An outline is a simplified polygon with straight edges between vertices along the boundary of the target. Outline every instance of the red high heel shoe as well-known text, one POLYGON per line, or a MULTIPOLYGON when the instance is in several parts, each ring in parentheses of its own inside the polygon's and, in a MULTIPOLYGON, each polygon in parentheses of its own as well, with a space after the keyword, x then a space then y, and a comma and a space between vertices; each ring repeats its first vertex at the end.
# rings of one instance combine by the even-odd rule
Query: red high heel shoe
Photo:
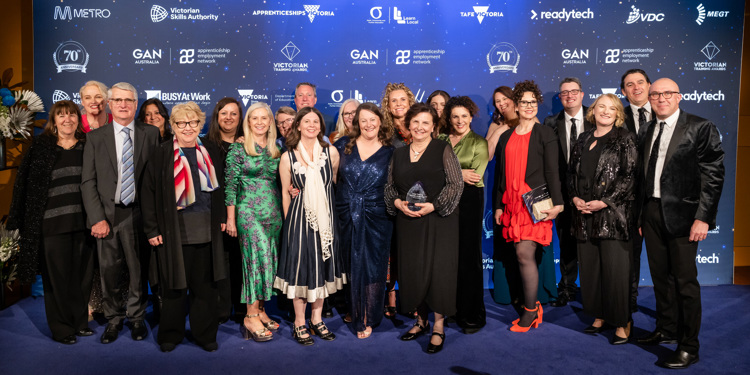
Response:
POLYGON ((511 327, 510 326, 510 331, 515 332, 521 332, 521 333, 529 331, 530 328, 538 328, 539 324, 542 322, 540 310, 541 310, 541 307, 538 303, 535 309, 529 309, 524 306, 525 311, 532 312, 537 312, 536 316, 529 326, 525 327, 518 325, 518 322, 513 323, 511 327))
MULTIPOLYGON (((538 300, 536 303, 536 305, 538 309, 538 316, 539 322, 540 324, 543 320, 543 309, 541 304, 538 300)), ((513 324, 517 324, 520 320, 520 318, 513 320, 512 323, 513 324)))

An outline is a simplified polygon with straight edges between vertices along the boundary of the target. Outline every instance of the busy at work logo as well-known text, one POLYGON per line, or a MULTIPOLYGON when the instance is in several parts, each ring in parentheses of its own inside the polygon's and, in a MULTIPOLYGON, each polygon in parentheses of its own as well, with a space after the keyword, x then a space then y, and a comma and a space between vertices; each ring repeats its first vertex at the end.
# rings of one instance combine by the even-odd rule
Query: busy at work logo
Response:
POLYGON ((299 55, 301 51, 294 43, 290 41, 281 49, 282 55, 290 62, 277 62, 273 63, 274 71, 279 72, 308 72, 308 63, 297 63, 293 62, 294 58, 299 55))
POLYGON ((497 18, 504 17, 502 12, 495 11, 489 12, 489 5, 485 6, 473 6, 473 11, 464 12, 460 12, 460 17, 476 17, 480 25, 485 18, 497 18))
POLYGON ((709 61, 700 61, 694 62, 694 71, 726 71, 727 64, 724 60, 723 62, 717 61, 713 61, 719 53, 720 50, 711 40, 708 44, 703 47, 700 51, 709 61))
POLYGON ((53 91, 52 97, 52 101, 53 103, 64 100, 71 100, 76 104, 81 104, 80 95, 77 91, 72 93, 72 99, 71 97, 68 93, 62 90, 57 89, 53 91))
POLYGON ((563 59, 563 64, 567 65, 582 64, 586 64, 589 58, 589 49, 566 49, 561 50, 561 56, 563 59))
MULTIPOLYGON (((268 95, 260 93, 254 95, 254 89, 239 89, 237 90, 242 101, 244 106, 248 106, 248 103, 253 104, 260 101, 268 101, 269 99, 268 95)), ((268 103, 269 105, 272 103, 268 103)))
POLYGON ((730 11, 711 11, 707 10, 701 2, 696 8, 698 15, 695 21, 698 25, 702 25, 707 17, 714 18, 725 18, 729 16, 730 11))
POLYGON ((218 21, 220 15, 216 14, 203 14, 199 8, 186 8, 172 7, 168 10, 162 6, 154 4, 150 10, 150 16, 153 23, 159 23, 169 18, 170 20, 199 21, 211 20, 212 21, 218 21))
POLYGON ((638 22, 659 22, 663 21, 665 17, 665 13, 649 13, 641 12, 641 10, 632 5, 626 23, 631 24, 638 22))
POLYGON ((531 19, 533 20, 537 19, 543 20, 547 19, 552 20, 564 21, 566 22, 572 19, 576 20, 581 19, 594 19, 594 12, 589 9, 588 7, 586 11, 580 11, 573 9, 569 10, 569 11, 564 8, 562 10, 554 11, 540 11, 538 14, 535 10, 531 10, 531 19))
POLYGON ((57 68, 57 73, 64 71, 72 72, 79 71, 86 74, 86 67, 89 61, 89 55, 83 46, 83 45, 78 42, 71 40, 60 44, 53 54, 53 61, 57 68))
POLYGON ((516 48, 512 44, 505 42, 497 43, 492 47, 487 55, 487 63, 490 69, 490 73, 502 71, 517 73, 517 68, 520 62, 520 55, 516 48))
POLYGON ((379 60, 379 50, 363 50, 353 49, 350 53, 350 57, 352 60, 352 64, 359 65, 375 65, 379 60))
POLYGON ((211 94, 207 92, 165 92, 159 89, 153 89, 151 90, 144 90, 146 94, 146 99, 156 98, 163 102, 166 105, 173 105, 182 102, 193 101, 201 105, 211 105, 211 94))
POLYGON ((385 19, 383 19, 383 7, 381 6, 375 6, 377 7, 372 7, 369 12, 370 18, 367 19, 367 22, 371 24, 383 24, 385 23, 385 19))
POLYGON ((90 18, 108 18, 112 15, 109 9, 96 9, 92 8, 82 9, 75 9, 68 6, 63 7, 59 6, 55 6, 53 18, 56 20, 71 20, 81 18, 87 19, 90 18))

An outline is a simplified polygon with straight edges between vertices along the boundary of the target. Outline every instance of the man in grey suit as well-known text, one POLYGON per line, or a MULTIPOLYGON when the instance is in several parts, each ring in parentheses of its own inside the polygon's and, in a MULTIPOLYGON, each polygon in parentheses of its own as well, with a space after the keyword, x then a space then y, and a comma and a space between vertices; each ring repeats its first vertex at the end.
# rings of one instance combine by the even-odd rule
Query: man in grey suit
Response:
POLYGON ((131 335, 134 340, 143 340, 148 334, 144 321, 147 295, 146 286, 148 247, 143 245, 146 240, 143 234, 138 193, 145 162, 158 143, 159 133, 157 128, 134 120, 137 106, 137 92, 131 84, 121 82, 112 86, 108 93, 109 108, 113 116, 113 125, 101 127, 88 133, 84 153, 81 190, 87 217, 87 225, 91 227, 91 233, 97 240, 98 254, 103 296, 103 308, 108 324, 101 338, 101 342, 107 344, 116 340, 126 315, 131 324, 131 335), (122 272, 122 267, 126 267, 129 275, 129 289, 126 308, 123 300, 122 291, 118 286, 122 272))

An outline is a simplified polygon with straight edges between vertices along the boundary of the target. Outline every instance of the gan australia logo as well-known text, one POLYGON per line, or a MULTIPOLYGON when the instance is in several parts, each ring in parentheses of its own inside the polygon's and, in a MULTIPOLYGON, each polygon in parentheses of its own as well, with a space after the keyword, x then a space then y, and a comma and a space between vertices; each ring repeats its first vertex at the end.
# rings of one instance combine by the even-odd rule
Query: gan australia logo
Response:
POLYGON ((54 10, 54 16, 53 16, 55 20, 70 20, 82 18, 86 19, 93 18, 108 18, 112 15, 109 9, 82 8, 78 9, 72 8, 69 6, 62 7, 57 5, 54 10))
POLYGON ((308 63, 304 63, 294 62, 293 60, 298 56, 301 51, 294 43, 290 41, 280 50, 282 54, 289 62, 277 62, 273 63, 274 71, 279 72, 308 72, 308 63))
POLYGON ((480 25, 485 18, 497 18, 504 17, 503 12, 493 11, 489 11, 490 6, 486 5, 484 6, 473 6, 473 11, 464 12, 460 12, 460 17, 476 17, 480 25))
POLYGON ((641 10, 633 5, 627 19, 626 24, 632 24, 638 22, 659 22, 663 21, 665 17, 665 13, 651 13, 641 12, 641 10))
POLYGON ((184 8, 172 7, 168 10, 162 6, 154 4, 150 10, 150 15, 152 22, 157 23, 164 21, 168 18, 171 20, 198 21, 202 21, 206 20, 217 21, 219 17, 218 14, 203 14, 199 8, 184 8))
POLYGON ((162 58, 163 52, 161 49, 134 49, 132 55, 135 60, 135 64, 142 64, 151 65, 160 64, 162 58))
POLYGON ((726 71, 727 63, 724 61, 713 61, 719 53, 720 50, 711 40, 707 45, 703 47, 700 51, 708 60, 694 62, 694 71, 726 71))
POLYGON ((695 21, 698 25, 702 25, 706 18, 724 18, 728 17, 730 12, 728 11, 707 10, 701 2, 696 8, 698 15, 695 21))
POLYGON ((89 61, 89 55, 81 43, 71 40, 66 42, 61 43, 53 54, 53 60, 57 69, 57 73, 64 71, 72 72, 79 71, 86 74, 86 67, 89 61))
POLYGON ((353 49, 350 53, 350 57, 352 60, 352 64, 359 65, 374 65, 378 63, 379 57, 379 50, 363 50, 353 49))
POLYGON ((493 46, 487 55, 487 63, 490 69, 490 73, 499 72, 503 71, 517 73, 517 68, 520 62, 520 55, 517 50, 512 44, 506 42, 502 42, 493 46))
POLYGON ((253 104, 260 101, 268 101, 268 95, 259 93, 254 95, 254 89, 237 89, 244 106, 248 106, 248 103, 253 104))
POLYGON ((587 64, 589 57, 589 49, 563 49, 560 56, 564 59, 563 62, 564 65, 583 64, 587 64))

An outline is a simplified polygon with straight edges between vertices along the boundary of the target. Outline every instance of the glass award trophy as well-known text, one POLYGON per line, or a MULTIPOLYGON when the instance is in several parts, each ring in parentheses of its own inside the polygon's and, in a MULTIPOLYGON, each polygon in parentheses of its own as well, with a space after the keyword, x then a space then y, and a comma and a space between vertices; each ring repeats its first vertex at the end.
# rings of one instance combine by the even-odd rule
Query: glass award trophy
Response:
POLYGON ((418 180, 410 189, 406 195, 406 199, 408 203, 408 208, 413 211, 418 211, 422 208, 417 206, 416 207, 415 203, 425 203, 427 200, 427 196, 424 190, 422 183, 418 180))

